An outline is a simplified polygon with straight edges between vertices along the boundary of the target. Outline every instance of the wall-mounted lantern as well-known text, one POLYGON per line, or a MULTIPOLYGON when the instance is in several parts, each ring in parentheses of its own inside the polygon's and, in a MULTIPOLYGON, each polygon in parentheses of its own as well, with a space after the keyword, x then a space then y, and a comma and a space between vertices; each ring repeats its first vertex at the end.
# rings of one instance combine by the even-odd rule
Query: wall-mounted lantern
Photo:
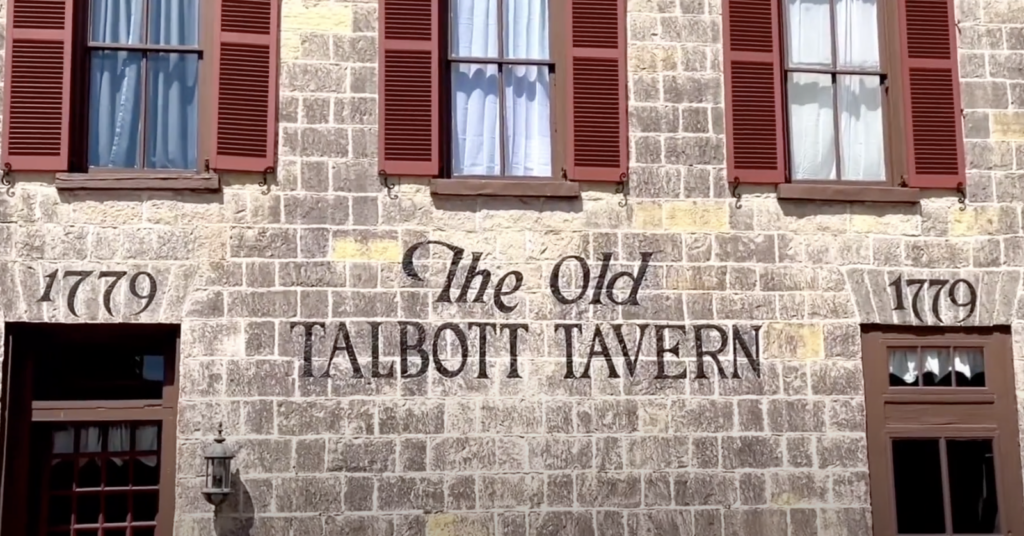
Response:
POLYGON ((207 502, 217 507, 224 502, 231 493, 231 460, 235 457, 230 448, 224 444, 223 427, 222 422, 218 428, 218 433, 213 444, 208 447, 204 455, 205 461, 205 486, 201 493, 207 502))

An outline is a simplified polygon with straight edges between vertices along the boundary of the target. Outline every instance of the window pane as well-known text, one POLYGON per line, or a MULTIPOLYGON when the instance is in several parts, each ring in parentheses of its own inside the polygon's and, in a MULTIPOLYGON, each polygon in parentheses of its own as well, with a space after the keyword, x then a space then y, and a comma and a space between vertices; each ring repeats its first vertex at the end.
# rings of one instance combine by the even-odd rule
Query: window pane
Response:
POLYGON ((791 168, 792 179, 828 180, 836 178, 835 153, 835 124, 831 78, 829 74, 790 73, 788 83, 788 102, 791 168))
POLYGON ((139 143, 142 111, 141 100, 141 53, 122 51, 93 51, 91 57, 89 135, 89 165, 93 167, 126 168, 139 168, 139 143))
POLYGON ((921 350, 922 356, 923 380, 922 384, 926 387, 952 387, 952 366, 949 350, 945 348, 935 349, 936 348, 925 348, 921 350))
POLYGON ((149 15, 149 29, 148 42, 154 44, 184 46, 198 46, 199 0, 150 0, 149 15))
POLYGON ((504 0, 503 28, 504 32, 504 55, 509 58, 524 59, 546 59, 550 58, 549 43, 549 13, 548 0, 504 0))
POLYGON ((199 61, 196 54, 156 53, 149 55, 147 89, 146 168, 157 169, 196 169, 198 144, 198 79, 199 61))
POLYGON ((505 174, 517 176, 552 177, 551 146, 550 84, 548 67, 536 66, 506 66, 504 74, 506 139, 505 174))
POLYGON ((498 39, 498 9, 497 0, 453 0, 451 4, 452 8, 452 36, 451 51, 452 55, 462 57, 497 58, 499 54, 498 39))
POLYGON ((985 387, 985 369, 984 356, 981 349, 971 348, 956 348, 954 351, 954 360, 955 382, 956 386, 961 387, 985 387))
POLYGON ((143 37, 143 0, 92 0, 91 9, 91 40, 97 42, 131 44, 141 44, 143 37))
POLYGON ((786 0, 787 17, 786 24, 788 37, 787 42, 789 62, 791 66, 831 67, 832 63, 832 41, 830 0, 786 0))
POLYGON ((992 439, 946 441, 953 534, 985 534, 1000 533, 995 469, 992 439))
POLYGON ((889 385, 895 387, 918 386, 919 382, 919 373, 918 354, 916 349, 891 349, 889 357, 889 385))
POLYGON ((839 90, 838 99, 840 112, 841 178, 845 180, 885 180, 885 162, 882 103, 882 93, 879 76, 839 76, 839 90))
POLYGON ((452 128, 453 172, 457 175, 499 175, 502 158, 500 152, 501 127, 500 123, 498 66, 491 64, 457 64, 452 67, 453 86, 452 105, 453 123, 452 128))
POLYGON ((875 70, 880 70, 878 15, 877 0, 835 0, 838 63, 841 68, 875 70))
POLYGON ((892 458, 897 520, 897 532, 901 534, 936 534, 945 532, 945 527, 939 439, 922 440, 911 439, 909 440, 893 440, 892 445, 892 458))

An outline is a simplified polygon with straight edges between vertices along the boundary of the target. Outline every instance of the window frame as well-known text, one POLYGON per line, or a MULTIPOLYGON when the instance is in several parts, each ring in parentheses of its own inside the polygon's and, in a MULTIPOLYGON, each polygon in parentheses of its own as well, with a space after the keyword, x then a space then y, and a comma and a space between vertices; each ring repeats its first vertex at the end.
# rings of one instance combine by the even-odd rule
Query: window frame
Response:
MULTIPOLYGON (((1008 328, 962 328, 955 330, 869 326, 862 333, 865 410, 869 479, 874 535, 897 534, 893 460, 891 446, 892 438, 952 439, 965 438, 992 438, 1000 518, 1004 532, 1024 530, 1024 505, 1011 334, 1008 328), (889 385, 889 350, 908 346, 973 347, 983 350, 986 375, 986 387, 906 387, 889 385)), ((948 493, 947 482, 944 487, 944 495, 948 493)), ((946 511, 947 523, 951 514, 946 511)))
POLYGON ((3 458, 0 468, 2 486, 0 490, 0 529, 22 534, 33 521, 28 506, 34 497, 29 496, 30 482, 34 477, 30 463, 30 441, 11 439, 31 437, 32 425, 68 423, 75 425, 115 421, 145 421, 161 423, 159 450, 160 477, 155 536, 172 536, 174 528, 175 494, 177 474, 177 417, 180 392, 180 336, 177 326, 154 325, 71 325, 9 323, 6 327, 3 390, 4 411, 0 425, 0 448, 3 458), (118 340, 122 345, 162 351, 164 358, 164 382, 161 398, 138 400, 100 400, 36 401, 32 394, 33 363, 40 352, 45 352, 57 333, 61 340, 118 340))
MULTIPOLYGON (((207 184, 212 173, 210 166, 212 143, 215 129, 210 128, 204 118, 212 117, 215 86, 211 82, 214 72, 212 48, 216 41, 216 28, 214 23, 219 19, 220 2, 216 0, 205 0, 199 4, 198 47, 142 44, 136 45, 92 43, 90 39, 92 1, 84 3, 87 8, 74 10, 72 32, 72 95, 70 105, 71 121, 69 131, 69 168, 67 173, 59 173, 57 178, 67 181, 109 179, 127 187, 145 187, 151 183, 166 184, 171 179, 182 183, 181 188, 188 187, 189 179, 201 178, 197 184, 207 184), (196 162, 196 169, 108 168, 95 168, 88 165, 89 132, 90 52, 97 49, 113 49, 146 52, 174 51, 179 50, 197 54, 199 59, 198 122, 196 162)), ((144 133, 146 115, 141 128, 144 133)), ((148 6, 151 0, 145 0, 144 5, 148 6)), ((144 146, 139 151, 145 156, 144 146)), ((141 76, 145 77, 149 73, 143 72, 141 76)), ((148 27, 148 19, 143 23, 148 27)))
MULTIPOLYGON (((528 195, 559 197, 574 197, 579 195, 579 185, 568 180, 566 172, 566 139, 560 134, 567 131, 568 125, 564 103, 569 97, 567 90, 569 86, 563 78, 567 75, 566 63, 568 59, 566 39, 558 39, 557 29, 569 21, 567 9, 559 9, 561 0, 548 0, 550 58, 546 60, 504 58, 504 19, 503 4, 509 0, 497 0, 499 59, 458 57, 451 52, 454 28, 452 3, 457 0, 440 1, 440 24, 442 31, 439 77, 439 110, 442 121, 439 135, 441 156, 439 178, 431 181, 431 191, 437 194, 458 195, 505 196, 528 195), (457 63, 477 63, 498 64, 499 70, 506 65, 547 65, 549 69, 551 104, 551 159, 552 177, 537 177, 506 175, 483 176, 479 175, 455 175, 453 153, 452 78, 453 66, 457 63)), ((499 86, 499 107, 504 118, 504 89, 499 86)), ((503 135, 501 142, 503 150, 505 145, 503 135)))
POLYGON ((829 0, 831 27, 831 53, 833 68, 790 67, 789 32, 790 23, 786 0, 777 0, 779 8, 780 70, 781 79, 780 92, 783 133, 785 185, 820 187, 853 186, 863 188, 891 188, 905 186, 904 166, 899 165, 900 155, 905 155, 902 129, 898 127, 903 117, 902 95, 899 90, 900 66, 899 15, 893 1, 879 0, 877 9, 880 70, 876 72, 841 69, 836 65, 838 52, 835 22, 836 18, 835 0, 829 0), (788 76, 791 72, 831 74, 833 78, 832 95, 835 162, 837 179, 793 179, 792 172, 791 136, 788 91, 788 76), (880 87, 882 94, 883 142, 885 180, 845 180, 841 178, 841 165, 840 114, 838 108, 838 87, 836 75, 855 74, 881 76, 880 87))

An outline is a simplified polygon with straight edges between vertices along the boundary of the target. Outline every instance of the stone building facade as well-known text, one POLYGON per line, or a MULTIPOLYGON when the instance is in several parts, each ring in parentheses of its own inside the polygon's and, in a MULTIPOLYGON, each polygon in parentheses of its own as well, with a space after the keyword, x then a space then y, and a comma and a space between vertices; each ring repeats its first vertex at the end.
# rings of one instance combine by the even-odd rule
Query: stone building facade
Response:
MULTIPOLYGON (((865 535, 873 530, 861 325, 938 326, 929 293, 917 319, 910 307, 893 311, 893 278, 966 280, 977 295, 964 326, 1011 328, 1016 399, 1024 400, 1024 303, 1020 300, 1024 254, 1024 15, 1013 0, 958 0, 960 85, 967 166, 965 201, 954 191, 925 192, 916 203, 779 200, 772 186, 742 185, 734 192, 727 178, 721 4, 718 0, 628 0, 629 186, 583 183, 578 198, 432 196, 428 180, 378 178, 378 2, 374 0, 283 0, 281 10, 278 164, 265 187, 259 174, 222 174, 217 192, 57 189, 53 174, 12 171, 8 195, 0 196, 0 312, 5 323, 148 323, 181 325, 173 527, 177 535, 733 535, 865 535), (203 500, 203 452, 220 424, 235 450, 235 496, 216 510, 203 500), (157 284, 155 295, 124 283, 104 298, 105 283, 89 278, 77 288, 77 317, 65 302, 75 279, 64 272, 147 271, 157 284), (473 253, 492 282, 481 303, 437 300, 459 292, 473 253), (620 290, 640 279, 635 305, 616 305, 592 288, 621 270, 620 290), (445 286, 452 250, 436 245, 403 256, 424 239, 462 247, 465 259, 445 286), (521 288, 494 299, 502 277, 515 270, 521 274, 521 288), (561 304, 553 291, 585 295, 578 303, 561 304), (406 368, 398 360, 400 344, 412 348, 406 368), (644 341, 635 365, 629 362, 639 333, 644 341), (358 375, 344 349, 350 344, 358 360, 358 375), (679 357, 661 351, 679 341, 679 357), (594 282, 582 288, 585 263, 594 282)), ((962 297, 937 300, 934 311, 946 327, 965 314, 962 297)))

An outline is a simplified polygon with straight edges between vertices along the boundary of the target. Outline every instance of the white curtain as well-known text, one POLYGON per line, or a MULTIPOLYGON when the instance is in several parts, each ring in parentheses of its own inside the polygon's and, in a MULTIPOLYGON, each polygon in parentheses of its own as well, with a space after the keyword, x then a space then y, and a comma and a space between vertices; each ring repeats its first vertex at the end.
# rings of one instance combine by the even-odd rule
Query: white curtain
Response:
MULTIPOLYGON (((123 452, 132 450, 131 438, 132 424, 123 423, 117 424, 79 427, 78 453, 97 453, 104 452, 103 438, 104 428, 106 428, 107 440, 106 452, 123 452)), ((135 429, 135 451, 158 451, 159 429, 158 425, 137 425, 135 429)), ((56 454, 68 454, 75 453, 75 427, 69 426, 52 431, 53 451, 56 454)), ((155 455, 137 456, 139 461, 151 467, 156 467, 159 458, 155 455)), ((111 460, 118 465, 122 465, 126 459, 112 456, 111 460)), ((80 457, 79 464, 84 465, 89 459, 80 457)))
POLYGON ((452 132, 453 170, 456 175, 500 175, 504 166, 504 176, 552 176, 551 151, 550 73, 547 66, 518 65, 505 66, 499 77, 499 38, 507 58, 523 60, 536 59, 545 60, 550 58, 548 38, 548 0, 505 0, 505 13, 498 13, 498 0, 452 0, 452 56, 467 58, 493 59, 495 63, 455 63, 452 68, 452 132), (504 28, 504 36, 499 36, 499 16, 504 28))
MULTIPOLYGON (((198 55, 183 53, 150 53, 146 60, 140 51, 92 51, 90 82, 89 165, 93 167, 171 169, 195 169, 197 161, 198 113, 198 55), (145 161, 140 161, 140 146, 145 129, 145 161), (147 88, 143 100, 143 85, 147 88)), ((144 44, 144 2, 149 1, 148 44, 198 46, 198 0, 92 0, 91 40, 100 43, 144 44)))
POLYGON ((839 70, 859 70, 876 71, 880 68, 878 42, 877 0, 834 0, 836 19, 833 27, 829 0, 787 0, 787 44, 790 74, 787 83, 792 179, 820 180, 835 179, 840 176, 845 180, 881 180, 885 179, 883 132, 882 90, 878 76, 838 75, 834 83, 831 74, 801 73, 800 68, 830 69, 832 65, 832 41, 834 32, 837 45, 837 65, 839 70), (836 140, 838 133, 841 168, 837 170, 836 140), (837 134, 835 121, 837 104, 839 121, 837 134))
MULTIPOLYGON (((899 377, 906 383, 916 384, 920 373, 930 373, 935 375, 938 380, 951 372, 950 352, 945 349, 921 349, 921 364, 918 365, 917 350, 894 350, 890 352, 889 373, 899 377)), ((971 378, 975 375, 984 372, 984 361, 982 351, 977 349, 955 349, 952 361, 952 370, 971 378)))

